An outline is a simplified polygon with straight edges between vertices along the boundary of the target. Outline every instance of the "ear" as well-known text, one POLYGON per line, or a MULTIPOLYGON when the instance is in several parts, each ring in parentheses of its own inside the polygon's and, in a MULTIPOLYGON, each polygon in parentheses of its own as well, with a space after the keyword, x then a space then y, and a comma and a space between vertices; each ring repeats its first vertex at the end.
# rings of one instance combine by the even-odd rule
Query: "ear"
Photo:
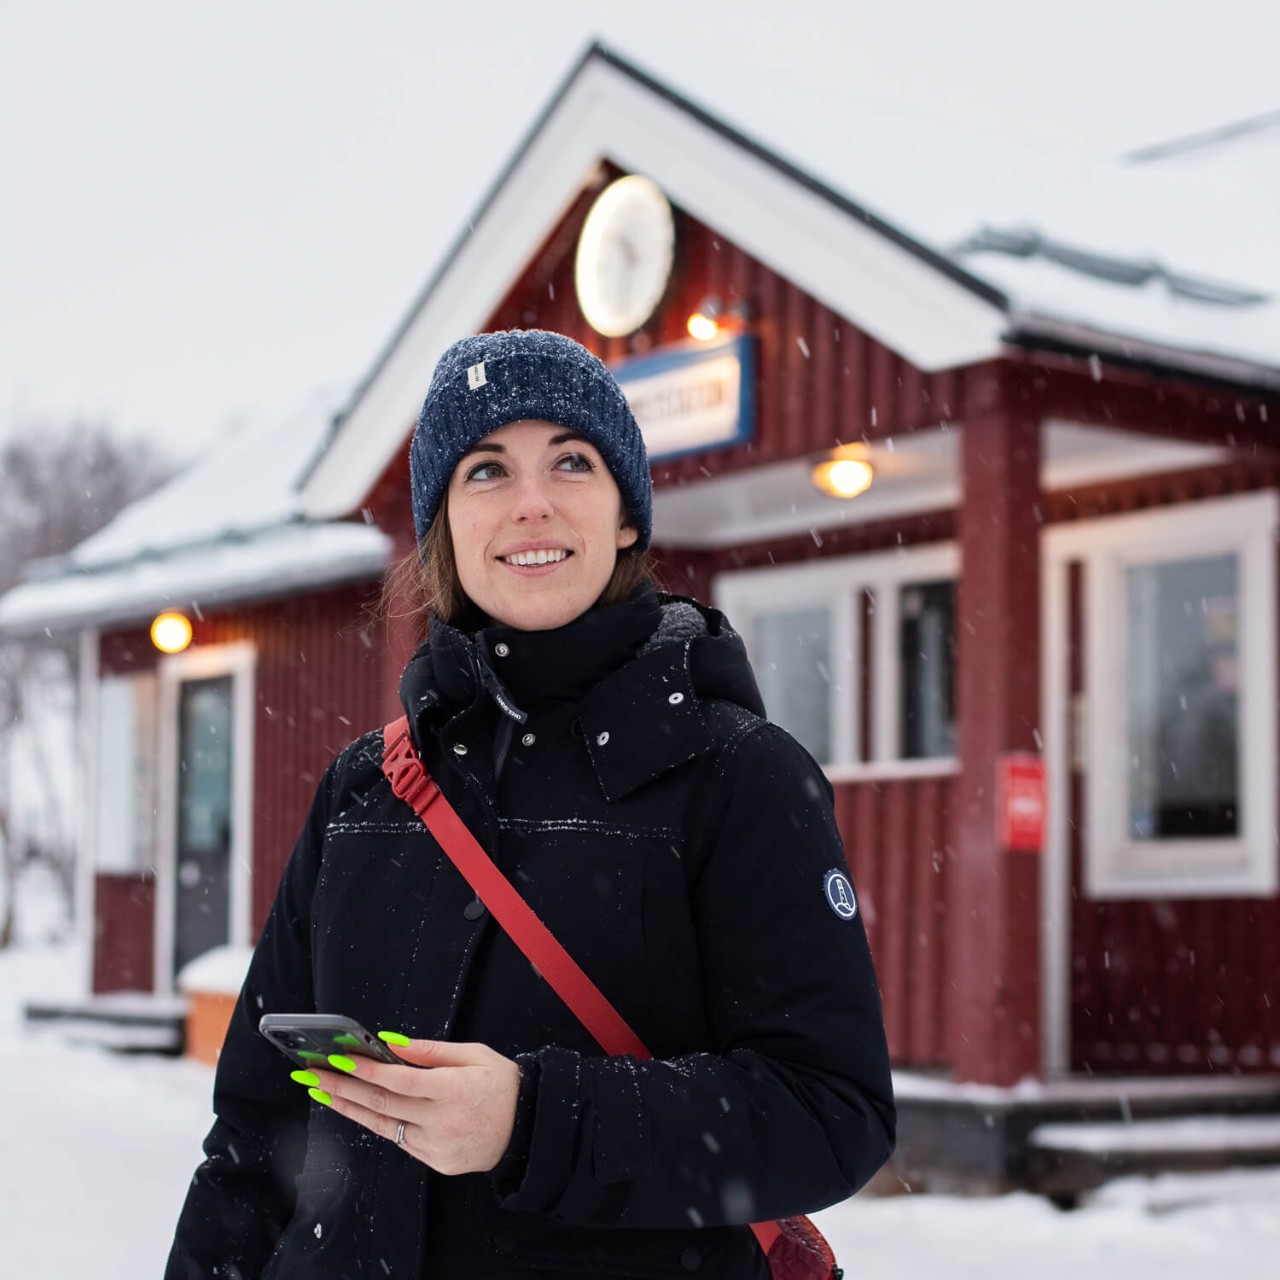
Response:
POLYGON ((629 524, 624 523, 619 527, 616 545, 618 549, 624 549, 632 546, 637 542, 639 535, 638 530, 629 524))

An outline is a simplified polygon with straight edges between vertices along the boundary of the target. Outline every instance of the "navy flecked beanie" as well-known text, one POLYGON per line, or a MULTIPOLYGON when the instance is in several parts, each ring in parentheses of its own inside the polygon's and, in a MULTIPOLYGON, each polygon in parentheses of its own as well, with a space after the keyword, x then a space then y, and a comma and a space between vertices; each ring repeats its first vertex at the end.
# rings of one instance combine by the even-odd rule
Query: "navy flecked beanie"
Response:
POLYGON ((652 529, 652 487, 644 441, 628 402, 607 367, 585 347, 562 335, 540 330, 512 330, 477 335, 457 341, 439 358, 410 445, 411 494, 416 533, 419 543, 429 529, 455 467, 470 447, 501 426, 522 420, 542 420, 565 426, 595 446, 617 483, 628 518, 638 532, 637 548, 648 547, 652 529))

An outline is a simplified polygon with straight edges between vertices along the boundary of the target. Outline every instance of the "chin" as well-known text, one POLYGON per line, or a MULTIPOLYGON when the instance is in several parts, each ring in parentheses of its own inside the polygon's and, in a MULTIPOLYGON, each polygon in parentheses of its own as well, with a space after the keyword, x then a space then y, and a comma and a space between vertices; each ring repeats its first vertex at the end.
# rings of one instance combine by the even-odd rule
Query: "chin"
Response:
POLYGON ((578 607, 561 601, 549 602, 544 605, 527 604, 498 609, 489 615, 500 625, 523 631, 540 631, 551 630, 566 625, 579 617, 591 607, 590 601, 578 607))

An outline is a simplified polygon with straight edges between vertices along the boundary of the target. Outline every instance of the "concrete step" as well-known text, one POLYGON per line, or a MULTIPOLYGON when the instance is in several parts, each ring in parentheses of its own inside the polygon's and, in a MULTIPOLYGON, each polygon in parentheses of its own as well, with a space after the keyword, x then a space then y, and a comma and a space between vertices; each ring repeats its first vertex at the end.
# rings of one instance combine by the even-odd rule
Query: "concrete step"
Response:
POLYGON ((76 1043, 88 1043, 127 1052, 153 1052, 178 1055, 183 1051, 187 1005, 184 997, 131 992, 100 994, 73 1002, 31 1001, 24 1008, 24 1021, 32 1029, 42 1028, 76 1043))
POLYGON ((1280 1114, 1225 1115, 1204 1114, 1160 1119, 1139 1119, 1128 1122, 1061 1122, 1036 1125, 1027 1136, 1026 1170, 1029 1187, 1065 1204, 1119 1176, 1201 1172, 1245 1167, 1280 1166, 1280 1114))
MULTIPOLYGON (((955 1083, 939 1073, 896 1071, 894 1077, 898 1114, 898 1146, 893 1158, 894 1173, 909 1186, 937 1191, 996 1192, 1019 1188, 1043 1191, 1065 1204, 1104 1181, 1141 1166, 1144 1158, 1152 1169, 1194 1166, 1211 1158, 1199 1150, 1185 1151, 1178 1166, 1170 1154, 1161 1165, 1153 1151, 1144 1157, 1135 1149, 1122 1157, 1119 1135, 1109 1148, 1102 1135, 1129 1133, 1152 1135, 1130 1141, 1153 1145, 1157 1131, 1136 1128, 1147 1123, 1230 1121, 1280 1121, 1280 1075, 1140 1078, 1070 1077, 1044 1081, 1025 1081, 1008 1087, 955 1083), (1099 1138, 1092 1146, 1083 1135, 1091 1133, 1099 1138)), ((1235 1144, 1226 1143, 1230 1163, 1272 1163, 1265 1141, 1260 1154, 1252 1148, 1234 1157, 1235 1144)), ((1220 1142, 1239 1130, 1230 1126, 1217 1132, 1220 1142)), ((1187 1128, 1182 1146, 1193 1147, 1187 1128)))

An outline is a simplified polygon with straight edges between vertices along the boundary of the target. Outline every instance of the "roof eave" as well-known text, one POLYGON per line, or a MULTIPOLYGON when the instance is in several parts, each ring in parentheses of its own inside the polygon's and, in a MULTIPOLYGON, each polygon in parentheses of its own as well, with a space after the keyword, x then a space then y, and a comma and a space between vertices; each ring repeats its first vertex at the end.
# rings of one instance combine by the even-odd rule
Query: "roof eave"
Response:
POLYGON ((1216 383, 1272 393, 1280 392, 1280 367, 1214 352, 1178 347, 1124 333, 1105 330, 1078 322, 1026 311, 1012 311, 1005 340, 1009 345, 1104 358, 1116 364, 1138 369, 1187 375, 1216 383))

